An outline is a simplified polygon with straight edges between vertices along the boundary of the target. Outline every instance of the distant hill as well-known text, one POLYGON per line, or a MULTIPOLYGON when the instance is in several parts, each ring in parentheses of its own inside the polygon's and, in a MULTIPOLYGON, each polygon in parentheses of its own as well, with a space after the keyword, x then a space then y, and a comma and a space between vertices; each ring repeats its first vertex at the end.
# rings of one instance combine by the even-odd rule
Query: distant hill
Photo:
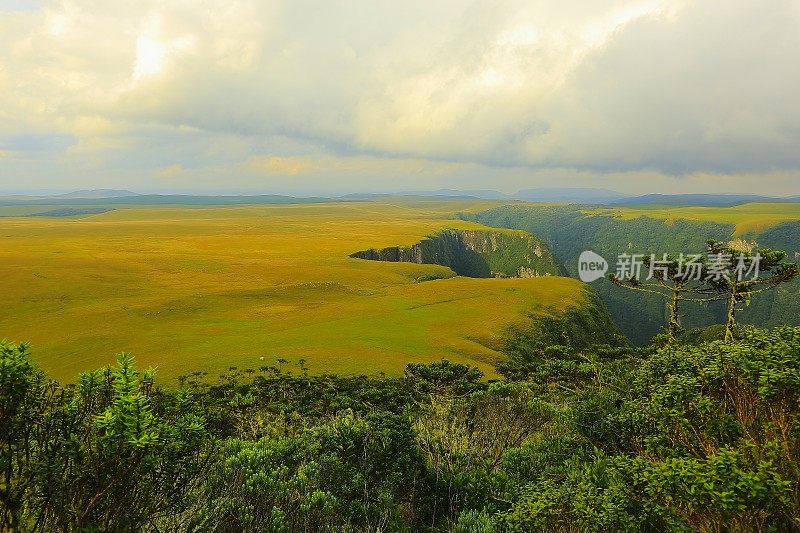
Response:
POLYGON ((508 196, 498 191, 492 190, 466 190, 444 189, 430 190, 408 191, 384 193, 353 193, 344 195, 338 198, 345 199, 366 199, 370 200, 375 199, 395 197, 419 197, 434 198, 438 197, 455 198, 503 199, 508 199, 508 196))
POLYGON ((495 190, 471 190, 439 189, 434 191, 414 191, 406 194, 417 195, 432 196, 463 197, 468 197, 486 199, 505 199, 509 197, 505 194, 495 190))
POLYGON ((383 198, 413 198, 474 199, 574 204, 636 206, 644 205, 725 207, 754 202, 779 203, 800 202, 800 196, 788 197, 775 197, 741 194, 650 194, 639 196, 626 196, 616 191, 599 188, 552 188, 544 187, 521 190, 509 195, 493 190, 472 190, 441 189, 425 191, 408 191, 389 193, 352 193, 335 198, 323 197, 300 197, 281 195, 214 195, 172 194, 142 194, 127 190, 105 189, 83 190, 53 195, 18 195, 0 196, 0 205, 8 206, 19 205, 227 205, 312 203, 357 200, 375 200, 383 198))
POLYGON ((624 197, 621 193, 605 189, 593 188, 536 188, 522 190, 513 194, 507 194, 494 190, 478 190, 468 189, 464 190, 448 189, 409 191, 390 193, 380 193, 350 194, 340 197, 347 199, 371 199, 401 196, 463 198, 475 198, 491 200, 515 200, 541 202, 597 204, 605 204, 624 197))
POLYGON ((623 194, 612 190, 597 188, 535 188, 531 189, 522 190, 511 196, 514 199, 538 202, 575 203, 590 204, 602 204, 609 203, 624 198, 623 194))
POLYGON ((758 202, 779 203, 800 201, 800 197, 771 197, 756 195, 718 194, 678 194, 674 195, 656 194, 649 194, 641 196, 622 198, 611 203, 622 205, 640 205, 649 204, 673 206, 732 206, 745 203, 758 202))
POLYGON ((628 196, 616 191, 600 188, 555 188, 544 187, 521 190, 513 194, 506 194, 493 190, 466 190, 444 189, 424 191, 409 191, 390 193, 359 193, 344 195, 340 199, 352 199, 369 200, 396 197, 459 198, 477 198, 481 199, 552 203, 599 205, 617 205, 636 206, 640 205, 725 207, 754 202, 779 203, 800 202, 800 196, 788 197, 776 197, 747 194, 663 194, 657 193, 638 196, 628 196))
POLYGON ((127 190, 105 189, 94 189, 90 190, 81 190, 63 194, 53 195, 54 198, 84 199, 93 198, 105 198, 124 197, 139 196, 139 193, 134 192, 127 190))
POLYGON ((396 193, 353 193, 337 197, 338 200, 347 201, 358 201, 362 200, 371 201, 390 199, 396 198, 409 199, 477 199, 478 197, 466 195, 440 195, 436 194, 432 191, 427 192, 423 191, 418 192, 396 193))
POLYGON ((182 195, 148 195, 132 193, 134 196, 104 197, 77 197, 73 196, 65 197, 61 196, 41 197, 32 199, 24 197, 10 197, 0 198, 0 205, 142 205, 232 205, 317 203, 333 201, 331 199, 319 197, 301 198, 278 195, 224 196, 182 195))

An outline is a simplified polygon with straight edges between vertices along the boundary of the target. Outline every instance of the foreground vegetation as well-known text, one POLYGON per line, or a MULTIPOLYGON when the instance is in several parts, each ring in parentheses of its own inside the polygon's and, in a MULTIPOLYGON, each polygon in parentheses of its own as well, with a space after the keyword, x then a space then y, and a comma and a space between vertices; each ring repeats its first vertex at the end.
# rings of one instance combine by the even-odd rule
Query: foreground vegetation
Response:
POLYGON ((151 371, 138 372, 130 355, 121 355, 116 366, 82 374, 75 385, 59 386, 32 363, 26 345, 2 344, 0 356, 0 528, 17 531, 403 531, 800 531, 800 328, 781 327, 774 330, 749 330, 732 342, 715 341, 693 346, 676 344, 633 351, 624 347, 514 343, 499 370, 504 379, 486 382, 474 367, 444 361, 409 365, 401 378, 312 376, 303 363, 230 370, 214 382, 200 373, 184 376, 178 391, 159 388, 151 371))

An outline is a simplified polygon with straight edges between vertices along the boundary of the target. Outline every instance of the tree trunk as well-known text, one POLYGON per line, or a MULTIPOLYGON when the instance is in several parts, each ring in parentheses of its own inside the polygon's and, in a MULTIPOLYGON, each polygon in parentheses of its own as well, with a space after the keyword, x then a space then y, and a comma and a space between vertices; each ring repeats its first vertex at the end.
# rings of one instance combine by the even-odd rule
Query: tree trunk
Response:
POLYGON ((736 282, 733 282, 730 296, 728 302, 727 318, 726 323, 725 338, 725 342, 733 342, 734 338, 734 331, 736 320, 736 308, 738 297, 736 282))
POLYGON ((667 332, 668 336, 668 342, 671 343, 675 342, 680 331, 679 302, 679 293, 673 290, 671 302, 668 305, 669 315, 669 319, 667 332))

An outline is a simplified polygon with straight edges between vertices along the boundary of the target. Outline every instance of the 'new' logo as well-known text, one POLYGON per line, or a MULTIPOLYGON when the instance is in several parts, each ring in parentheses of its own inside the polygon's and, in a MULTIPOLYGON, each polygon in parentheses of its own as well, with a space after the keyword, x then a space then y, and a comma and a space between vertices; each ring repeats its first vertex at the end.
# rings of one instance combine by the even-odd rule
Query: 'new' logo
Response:
POLYGON ((592 251, 583 251, 579 257, 578 262, 578 268, 579 278, 583 281, 587 283, 594 281, 603 277, 608 270, 608 263, 602 256, 592 251))

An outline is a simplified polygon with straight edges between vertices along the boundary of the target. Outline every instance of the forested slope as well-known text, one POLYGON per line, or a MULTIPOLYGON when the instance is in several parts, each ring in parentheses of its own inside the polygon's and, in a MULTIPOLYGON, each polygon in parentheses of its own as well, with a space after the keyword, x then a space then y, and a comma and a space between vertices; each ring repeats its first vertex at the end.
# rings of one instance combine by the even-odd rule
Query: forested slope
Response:
POLYGON ((394 262, 408 262, 420 264, 436 264, 448 267, 458 275, 481 278, 494 277, 517 277, 524 278, 555 275, 559 275, 563 273, 548 247, 537 238, 524 231, 448 229, 430 236, 409 247, 395 246, 379 249, 370 249, 353 253, 351 257, 370 260, 394 262))
MULTIPOLYGON (((577 259, 583 250, 592 250, 605 257, 613 270, 619 253, 702 253, 708 239, 727 240, 736 232, 734 223, 683 219, 667 220, 643 216, 627 219, 604 213, 588 211, 585 206, 567 205, 540 205, 522 204, 503 206, 475 214, 461 214, 462 218, 476 221, 489 226, 520 229, 530 232, 548 243, 555 256, 571 276, 577 276, 577 259)), ((657 296, 618 290, 607 280, 600 280, 591 284, 600 295, 622 331, 635 344, 644 344, 659 331, 665 320, 665 303, 657 296)), ((800 282, 795 281, 761 297, 741 313, 741 323, 771 326, 782 324, 800 324, 800 282)), ((746 233, 744 237, 757 240, 760 245, 786 250, 791 260, 800 249, 800 222, 788 221, 760 231, 746 233)), ((686 309, 684 327, 703 326, 719 322, 723 314, 722 305, 711 304, 703 306, 699 305, 686 309)))

